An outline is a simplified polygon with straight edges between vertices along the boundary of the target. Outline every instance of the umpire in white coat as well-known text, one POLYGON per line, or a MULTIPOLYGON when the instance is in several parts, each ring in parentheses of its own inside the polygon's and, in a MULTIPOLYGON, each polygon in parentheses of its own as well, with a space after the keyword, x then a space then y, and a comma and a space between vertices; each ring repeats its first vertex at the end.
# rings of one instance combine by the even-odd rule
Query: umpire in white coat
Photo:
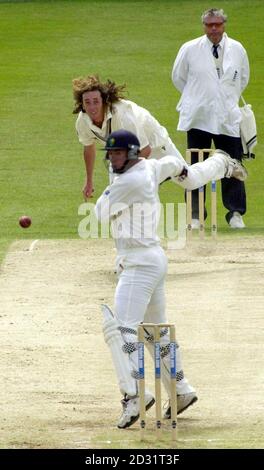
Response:
MULTIPOLYGON (((229 38, 224 31, 227 18, 222 9, 210 9, 203 13, 202 18, 205 32, 203 36, 183 44, 178 53, 172 71, 172 80, 175 86, 181 93, 181 97, 177 107, 180 114, 178 126, 178 130, 187 131, 187 148, 210 148, 213 142, 216 148, 226 151, 231 157, 241 160, 242 156, 242 148, 240 134, 240 125, 241 115, 239 107, 239 99, 249 80, 249 64, 247 54, 243 46, 239 42, 229 38)), ((244 228, 245 224, 241 216, 246 213, 246 196, 244 183, 238 180, 224 178, 221 182, 223 203, 227 210, 226 219, 232 228, 244 228)), ((199 228, 198 191, 193 191, 193 228, 199 228)), ((197 153, 192 153, 192 163, 197 162, 198 157, 197 153)))

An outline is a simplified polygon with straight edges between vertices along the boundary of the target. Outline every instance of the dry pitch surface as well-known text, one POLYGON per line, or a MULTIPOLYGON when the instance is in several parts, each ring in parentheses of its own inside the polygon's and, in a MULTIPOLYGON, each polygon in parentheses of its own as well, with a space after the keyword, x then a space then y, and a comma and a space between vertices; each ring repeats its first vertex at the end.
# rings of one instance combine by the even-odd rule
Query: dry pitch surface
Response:
MULTIPOLYGON (((112 241, 42 241, 32 244, 28 241, 13 243, 1 267, 0 274, 1 309, 0 314, 1 355, 0 362, 0 448, 173 448, 170 439, 169 424, 165 423, 162 442, 156 443, 154 429, 154 411, 150 409, 146 444, 139 443, 139 427, 136 423, 131 429, 120 431, 115 426, 120 413, 120 398, 108 350, 102 338, 100 303, 112 304, 116 279, 113 270, 115 253, 112 241)), ((263 392, 264 378, 263 370, 264 344, 263 338, 264 284, 264 238, 226 237, 218 239, 217 243, 196 240, 183 250, 166 250, 169 261, 169 269, 166 286, 168 320, 176 323, 178 340, 181 346, 186 375, 197 390, 199 401, 178 419, 178 448, 264 448, 264 414, 263 392)), ((150 361, 148 381, 153 383, 150 361)))

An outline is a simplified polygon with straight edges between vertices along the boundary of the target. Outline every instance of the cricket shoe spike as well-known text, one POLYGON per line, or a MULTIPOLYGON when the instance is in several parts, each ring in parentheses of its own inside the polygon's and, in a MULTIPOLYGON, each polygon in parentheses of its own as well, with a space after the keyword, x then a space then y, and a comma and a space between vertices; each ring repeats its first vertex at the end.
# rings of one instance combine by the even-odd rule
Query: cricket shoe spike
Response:
MULTIPOLYGON (((139 398, 140 397, 136 396, 132 398, 128 398, 126 395, 121 402, 123 409, 122 413, 117 426, 121 429, 124 429, 131 426, 133 424, 138 420, 140 412, 139 413, 140 407, 139 398)), ((155 402, 153 395, 146 391, 145 396, 145 400, 146 410, 153 406, 155 402)))

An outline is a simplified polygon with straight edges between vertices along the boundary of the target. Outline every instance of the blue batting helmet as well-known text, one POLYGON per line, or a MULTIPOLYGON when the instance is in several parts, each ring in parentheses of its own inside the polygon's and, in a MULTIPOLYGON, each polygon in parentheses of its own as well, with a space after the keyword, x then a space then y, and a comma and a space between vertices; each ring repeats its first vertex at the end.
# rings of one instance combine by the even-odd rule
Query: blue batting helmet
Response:
POLYGON ((129 131, 121 129, 111 133, 107 139, 106 143, 105 150, 114 150, 123 149, 128 151, 128 160, 137 159, 140 152, 140 143, 136 135, 129 131))

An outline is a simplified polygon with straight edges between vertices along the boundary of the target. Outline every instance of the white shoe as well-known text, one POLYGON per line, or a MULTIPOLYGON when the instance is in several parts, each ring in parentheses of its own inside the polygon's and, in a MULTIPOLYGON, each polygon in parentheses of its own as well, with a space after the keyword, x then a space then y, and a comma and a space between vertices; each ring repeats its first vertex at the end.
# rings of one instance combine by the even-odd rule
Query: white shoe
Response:
POLYGON ((192 229, 198 229, 198 231, 200 227, 200 223, 199 219, 192 219, 191 225, 192 229))
MULTIPOLYGON (((139 404, 139 397, 137 396, 138 397, 130 398, 124 397, 124 398, 121 402, 123 409, 122 414, 119 420, 118 424, 118 428, 123 429, 129 427, 138 420, 139 416, 140 405, 139 404)), ((150 393, 146 392, 145 394, 145 398, 146 410, 147 410, 155 403, 155 399, 154 398, 150 393)))
POLYGON ((241 181, 245 181, 248 175, 248 173, 246 169, 240 161, 236 159, 231 158, 227 153, 221 150, 217 150, 218 154, 219 152, 227 158, 228 167, 227 165, 227 171, 225 175, 226 178, 230 178, 232 177, 237 179, 241 181))
MULTIPOLYGON (((184 411, 190 406, 195 403, 198 399, 195 393, 195 392, 185 394, 177 395, 177 415, 181 414, 184 411)), ((171 409, 170 402, 169 400, 168 405, 163 417, 165 419, 170 419, 171 417, 171 409)))
POLYGON ((230 219, 229 224, 231 228, 238 228, 240 229, 245 228, 245 224, 241 215, 239 212, 234 211, 232 217, 230 219))

